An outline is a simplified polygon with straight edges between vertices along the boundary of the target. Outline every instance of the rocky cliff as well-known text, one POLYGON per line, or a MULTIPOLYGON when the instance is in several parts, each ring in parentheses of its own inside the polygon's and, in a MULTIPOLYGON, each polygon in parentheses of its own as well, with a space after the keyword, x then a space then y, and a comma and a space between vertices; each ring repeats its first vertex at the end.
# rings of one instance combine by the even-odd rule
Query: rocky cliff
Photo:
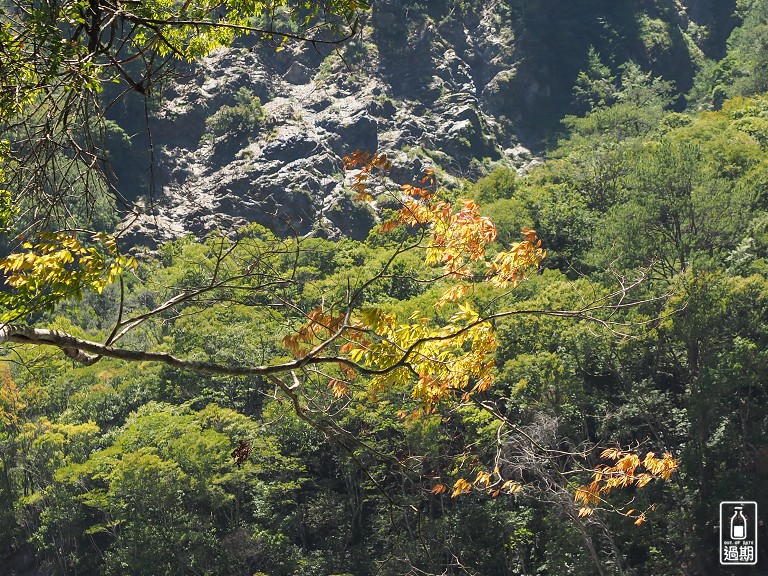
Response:
POLYGON ((369 207, 353 203, 343 182, 340 158, 356 149, 386 151, 394 161, 393 180, 402 182, 417 176, 427 166, 436 166, 447 179, 474 178, 495 163, 507 163, 524 171, 537 156, 529 150, 541 147, 542 126, 551 126, 570 109, 570 88, 591 46, 598 46, 610 66, 632 58, 676 80, 681 88, 689 87, 697 59, 720 45, 711 39, 720 24, 714 2, 629 2, 617 7, 587 0, 565 3, 552 0, 498 1, 489 3, 382 0, 376 3, 360 37, 334 50, 300 42, 279 51, 255 39, 241 41, 230 49, 217 51, 169 85, 151 122, 154 151, 154 192, 146 198, 130 233, 132 241, 149 245, 186 234, 259 222, 283 234, 365 237, 377 217, 369 207))

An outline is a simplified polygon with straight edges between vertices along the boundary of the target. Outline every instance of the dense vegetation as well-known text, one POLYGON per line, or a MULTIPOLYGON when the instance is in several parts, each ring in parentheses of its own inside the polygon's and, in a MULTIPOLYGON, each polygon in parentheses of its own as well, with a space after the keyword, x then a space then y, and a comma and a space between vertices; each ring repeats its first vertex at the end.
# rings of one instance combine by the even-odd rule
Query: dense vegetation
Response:
MULTIPOLYGON (((131 363, 108 358, 86 367, 63 357, 57 348, 6 346, 0 376, 0 574, 166 575, 519 574, 716 574, 718 503, 745 498, 768 510, 768 325, 768 118, 766 29, 768 1, 736 2, 742 21, 720 55, 691 65, 699 71, 687 95, 634 61, 609 61, 599 45, 588 52, 587 65, 576 77, 573 106, 580 113, 564 118, 562 136, 542 164, 523 176, 502 165, 477 182, 441 194, 474 198, 499 229, 493 255, 518 240, 520 228, 534 227, 549 252, 541 267, 502 298, 481 282, 472 282, 469 297, 478 310, 577 310, 625 285, 627 305, 595 312, 593 321, 527 313, 497 319, 494 387, 468 397, 441 398, 428 410, 407 381, 372 387, 369 379, 346 383, 337 373, 311 372, 302 381, 302 411, 265 376, 228 376, 177 370, 154 362, 131 363), (598 446, 673 453, 681 467, 668 481, 611 493, 592 515, 580 514, 574 495, 600 461, 598 446), (516 483, 507 491, 452 489, 497 466, 516 483), (689 108, 671 111, 683 98, 689 108)), ((121 343, 203 362, 257 365, 292 357, 290 338, 316 303, 340 301, 388 262, 394 246, 418 230, 373 231, 367 240, 280 239, 254 225, 231 244, 219 237, 189 238, 164 246, 115 283, 32 313, 35 322, 92 340, 105 341, 122 313, 140 315, 184 290, 200 287, 223 262, 256 267, 264 277, 282 279, 267 290, 224 285, 155 314, 134 327, 121 343)), ((425 282, 423 257, 417 252, 402 254, 386 276, 360 293, 359 307, 377 307, 402 317, 444 321, 457 311, 454 304, 434 309, 448 281, 425 282)), ((254 126, 262 120, 257 98, 245 93, 241 102, 254 126)), ((763 526, 759 565, 750 573, 760 574, 768 553, 763 526)), ((109 224, 109 205, 90 214, 91 220, 109 224)), ((378 198, 385 217, 398 207, 378 198)), ((521 2, 534 16, 536 2, 521 2)), ((210 121, 213 133, 225 116, 210 121)))

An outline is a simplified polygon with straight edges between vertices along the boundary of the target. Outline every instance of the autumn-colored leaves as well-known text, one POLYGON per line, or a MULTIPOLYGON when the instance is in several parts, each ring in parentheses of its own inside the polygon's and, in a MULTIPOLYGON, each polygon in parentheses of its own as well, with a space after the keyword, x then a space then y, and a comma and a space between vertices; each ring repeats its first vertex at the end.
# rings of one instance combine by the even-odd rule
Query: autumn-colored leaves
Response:
MULTIPOLYGON (((595 467, 591 484, 579 487, 575 494, 575 501, 583 504, 579 511, 579 517, 590 516, 594 511, 594 506, 604 502, 603 497, 616 488, 623 488, 634 487, 641 488, 657 478, 668 480, 673 472, 678 469, 678 463, 668 451, 661 458, 657 458, 654 452, 648 452, 642 461, 635 453, 613 448, 604 450, 601 454, 601 458, 615 461, 613 465, 599 465, 595 467), (642 465, 646 472, 637 472, 642 465)), ((635 518, 635 524, 640 525, 646 521, 646 512, 637 513, 633 508, 623 514, 635 518)))
MULTIPOLYGON (((362 310, 349 327, 357 332, 344 346, 348 359, 374 372, 371 381, 378 390, 390 385, 404 385, 415 379, 411 396, 421 402, 425 412, 432 412, 438 404, 457 393, 465 399, 472 393, 485 391, 491 384, 496 338, 490 322, 476 311, 467 297, 478 276, 496 289, 515 287, 531 269, 538 268, 546 253, 534 229, 524 227, 521 240, 487 260, 487 250, 496 239, 496 228, 489 218, 483 216, 474 200, 463 200, 456 206, 438 197, 435 172, 428 169, 418 186, 407 184, 401 186, 398 209, 379 228, 380 233, 389 233, 401 227, 409 229, 413 249, 424 250, 424 265, 441 271, 434 277, 448 285, 434 304, 435 309, 454 302, 459 310, 441 327, 431 327, 431 321, 416 314, 404 323, 391 314, 375 309, 362 310), (367 335, 364 343, 359 334, 367 335)), ((643 487, 656 478, 668 479, 679 465, 669 452, 658 458, 651 451, 642 459, 632 452, 610 449, 602 452, 602 457, 614 461, 614 465, 600 465, 591 470, 593 482, 576 490, 575 500, 583 504, 577 515, 584 517, 591 515, 607 494, 616 488, 643 487)), ((514 494, 523 489, 522 483, 506 480, 497 468, 493 473, 481 470, 474 479, 457 478, 451 491, 445 483, 438 483, 430 490, 436 495, 450 492, 453 498, 476 488, 496 497, 501 493, 514 494)), ((343 160, 345 169, 356 169, 352 185, 358 200, 371 201, 370 179, 389 170, 392 165, 385 155, 356 152, 343 160)), ((639 525, 646 521, 645 512, 623 512, 639 525)), ((335 378, 330 384, 337 396, 344 387, 335 378)))
MULTIPOLYGON (((411 396, 421 404, 425 412, 431 412, 441 402, 457 394, 466 398, 469 393, 486 391, 493 381, 492 368, 497 341, 492 325, 476 311, 467 296, 478 272, 483 271, 484 280, 496 287, 502 288, 520 282, 528 269, 538 266, 545 254, 533 229, 524 230, 524 239, 509 250, 500 252, 490 263, 486 261, 487 248, 496 238, 496 228, 489 218, 481 216, 479 207, 473 200, 464 200, 456 207, 439 197, 434 188, 436 179, 433 170, 426 170, 419 187, 408 184, 401 186, 400 208, 380 228, 381 233, 389 233, 399 227, 406 227, 412 234, 395 255, 410 250, 423 251, 426 268, 436 272, 424 280, 434 283, 439 280, 447 287, 433 305, 438 309, 449 302, 456 303, 457 311, 441 325, 436 325, 430 314, 415 313, 405 320, 377 308, 364 308, 352 314, 316 309, 307 316, 307 322, 284 340, 284 344, 298 358, 333 347, 340 355, 337 364, 344 375, 330 379, 329 386, 337 397, 346 394, 347 382, 360 373, 368 375, 368 385, 372 391, 380 391, 392 386, 411 386, 411 396)), ((368 191, 371 177, 388 170, 392 165, 384 154, 356 152, 344 158, 344 168, 359 170, 353 177, 352 187, 360 200, 374 200, 368 191)))
MULTIPOLYGON (((649 505, 643 510, 615 506, 608 501, 608 494, 616 489, 633 488, 642 488, 655 479, 668 480, 678 468, 678 462, 668 451, 658 458, 654 452, 648 452, 642 460, 638 455, 631 451, 612 448, 601 451, 601 458, 614 461, 612 465, 599 464, 591 470, 592 482, 576 489, 574 500, 582 505, 577 514, 580 519, 591 516, 597 508, 610 509, 634 520, 634 524, 639 526, 647 521, 647 512, 656 508, 654 504, 649 505)), ((525 489, 525 484, 514 480, 505 479, 498 467, 492 472, 480 469, 473 480, 461 477, 454 481, 452 492, 445 483, 439 482, 430 491, 436 495, 450 493, 452 498, 474 491, 484 492, 493 497, 503 494, 516 495, 525 489)))
MULTIPOLYGON (((452 498, 468 493, 474 489, 478 489, 486 492, 492 497, 496 497, 502 494, 514 495, 523 490, 523 484, 513 480, 504 480, 499 471, 497 470, 492 474, 486 471, 481 470, 477 474, 474 480, 471 482, 461 477, 455 481, 451 495, 452 498)), ((448 492, 448 487, 444 484, 438 484, 430 491, 434 494, 441 494, 448 492)))
MULTIPOLYGON (((424 173, 419 186, 408 184, 401 185, 401 208, 387 221, 381 225, 380 232, 387 233, 400 226, 406 226, 427 236, 422 245, 426 252, 425 265, 441 265, 447 277, 460 280, 468 280, 475 277, 476 272, 472 267, 473 263, 482 262, 486 256, 486 249, 497 237, 496 227, 490 219, 480 215, 480 208, 473 200, 467 199, 461 201, 458 208, 441 199, 435 190, 436 176, 433 169, 429 169, 424 173)), ((525 276, 526 271, 539 265, 546 255, 541 242, 532 228, 523 228, 523 241, 516 242, 507 250, 500 251, 491 262, 486 262, 486 280, 496 287, 503 288, 517 285, 525 276)), ((385 172, 391 168, 391 163, 385 154, 356 152, 344 158, 344 168, 359 170, 353 177, 352 189, 357 193, 356 199, 370 201, 374 199, 368 191, 369 180, 372 175, 385 172)), ((456 284, 448 289, 437 305, 462 298, 466 292, 466 285, 456 284)))
POLYGON ((495 287, 504 288, 511 284, 514 287, 524 279, 526 270, 537 267, 546 255, 546 251, 541 248, 541 241, 534 230, 530 228, 523 228, 521 232, 525 237, 522 241, 513 243, 509 250, 500 252, 489 265, 489 280, 495 287))

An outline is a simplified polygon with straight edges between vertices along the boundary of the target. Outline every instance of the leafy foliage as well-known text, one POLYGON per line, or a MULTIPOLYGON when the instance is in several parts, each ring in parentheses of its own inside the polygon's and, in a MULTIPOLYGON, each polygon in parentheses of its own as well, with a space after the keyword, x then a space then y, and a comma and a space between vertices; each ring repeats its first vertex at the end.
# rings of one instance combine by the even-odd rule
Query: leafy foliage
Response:
POLYGON ((73 233, 44 234, 42 241, 35 244, 27 241, 21 247, 27 251, 8 255, 0 261, 0 268, 5 274, 5 283, 13 292, 4 292, 0 297, 0 304, 6 309, 1 318, 5 322, 11 322, 47 307, 51 307, 60 300, 72 297, 81 298, 84 288, 100 293, 127 270, 137 268, 135 258, 120 254, 114 237, 101 233, 92 234, 93 245, 83 245, 73 233), (103 242, 106 254, 95 247, 97 242, 103 242))
MULTIPOLYGON (((0 550, 5 562, 32 546, 43 571, 88 574, 335 574, 476 573, 637 574, 718 573, 710 538, 716 529, 712 506, 730 492, 765 503, 766 495, 766 269, 766 96, 726 100, 716 113, 670 113, 670 84, 634 65, 617 66, 616 54, 598 47, 578 80, 586 115, 565 119, 566 134, 543 165, 522 176, 502 167, 470 189, 472 200, 449 201, 432 170, 417 184, 391 191, 379 185, 390 160, 383 154, 353 154, 346 160, 358 198, 391 206, 366 242, 277 237, 255 225, 230 237, 188 238, 162 247, 138 263, 118 251, 115 238, 56 226, 53 233, 31 235, 0 263, 7 285, 1 296, 8 320, 24 316, 45 330, 3 325, 5 363, 0 368, 0 550), (92 365, 75 364, 34 344, 87 347, 92 365)), ((194 56, 227 39, 253 4, 234 4, 196 41, 180 18, 204 17, 174 3, 126 4, 129 14, 170 19, 164 50, 194 56)), ((642 22, 643 41, 656 56, 676 35, 653 15, 642 22)), ((244 96, 219 119, 258 124, 259 107, 244 96)), ((32 54, 16 49, 18 81, 33 86, 41 76, 32 54)), ((94 22, 83 4, 70 25, 35 23, 54 36, 94 22)), ((12 226, 25 204, 9 196, 4 221, 12 226)), ((298 6, 297 17, 320 17, 313 4, 298 6)), ((74 58, 66 45, 50 58, 74 58)), ((14 102, 14 115, 37 100, 14 102)), ((746 15, 761 3, 739 3, 746 15)))
MULTIPOLYGON (((601 454, 601 458, 613 460, 614 465, 599 465, 594 473, 592 482, 586 486, 582 486, 576 491, 575 500, 585 505, 579 510, 579 516, 583 517, 592 515, 595 509, 589 506, 598 504, 603 500, 603 496, 616 488, 624 488, 634 486, 641 488, 656 478, 668 480, 678 466, 671 453, 664 453, 662 458, 657 458, 654 452, 648 452, 642 460, 635 454, 616 449, 606 449, 601 454), (641 465, 645 468, 645 472, 636 473, 641 465)), ((635 525, 642 525, 647 519, 645 511, 636 516, 635 525)), ((636 512, 633 508, 624 513, 629 516, 636 512)))
POLYGON ((258 97, 252 94, 247 88, 242 87, 235 93, 235 106, 223 106, 212 115, 206 119, 206 130, 216 137, 220 137, 228 133, 245 134, 253 134, 265 120, 266 115, 258 97))

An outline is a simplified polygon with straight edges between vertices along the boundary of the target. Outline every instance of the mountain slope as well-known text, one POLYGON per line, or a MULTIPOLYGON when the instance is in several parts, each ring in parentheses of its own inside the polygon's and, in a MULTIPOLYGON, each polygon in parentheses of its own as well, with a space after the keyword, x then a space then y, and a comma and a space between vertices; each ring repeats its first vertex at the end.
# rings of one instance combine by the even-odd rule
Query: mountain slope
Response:
MULTIPOLYGON (((131 232, 133 242, 151 245, 184 234, 242 225, 253 220, 284 234, 364 237, 377 218, 368 208, 351 203, 342 183, 340 157, 357 149, 386 151, 395 161, 393 180, 401 183, 417 177, 425 166, 435 166, 450 180, 477 177, 499 161, 524 171, 545 142, 556 133, 560 117, 574 110, 571 90, 579 71, 588 66, 591 48, 613 72, 630 59, 676 83, 678 92, 688 90, 701 60, 721 51, 731 23, 721 16, 732 11, 732 3, 639 1, 616 5, 587 0, 563 4, 545 0, 481 2, 422 2, 387 0, 376 3, 360 37, 335 50, 299 42, 280 52, 254 39, 214 54, 172 83, 151 123, 155 150, 154 193, 148 196, 131 232), (236 103, 237 97, 256 96, 263 105, 264 121, 242 128, 243 111, 236 103), (211 119, 216 115, 229 121, 212 129, 211 119)), ((125 131, 136 132, 142 128, 131 118, 125 131)))

